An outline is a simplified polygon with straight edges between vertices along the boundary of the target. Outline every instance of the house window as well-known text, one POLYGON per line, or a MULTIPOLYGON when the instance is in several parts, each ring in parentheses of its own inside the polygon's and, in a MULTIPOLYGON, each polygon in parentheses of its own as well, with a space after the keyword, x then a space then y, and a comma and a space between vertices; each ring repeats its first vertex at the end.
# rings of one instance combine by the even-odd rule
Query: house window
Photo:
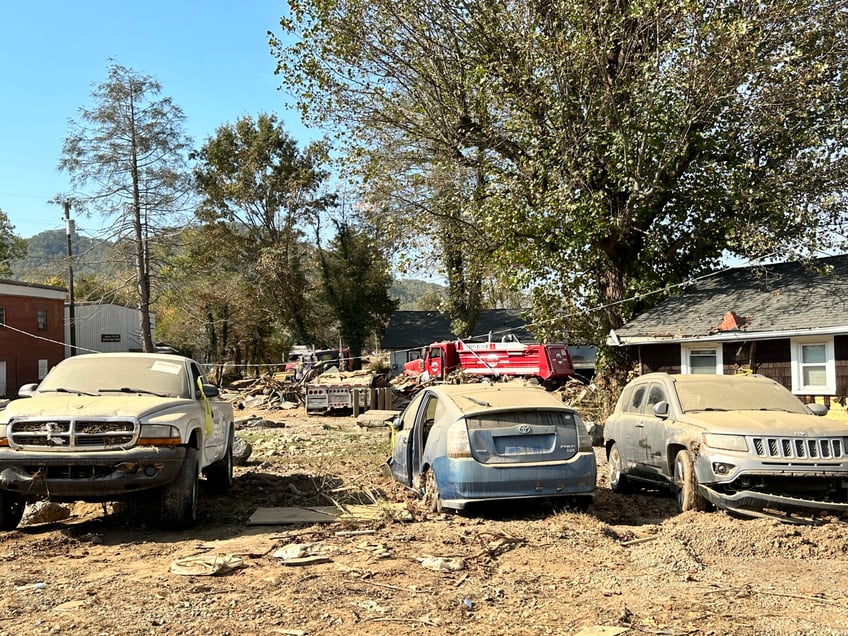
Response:
POLYGON ((37 310, 37 321, 38 329, 44 330, 47 329, 47 310, 37 310))
POLYGON ((818 340, 801 339, 792 341, 792 389, 795 394, 831 395, 835 394, 836 381, 833 342, 832 337, 818 340))
POLYGON ((4 307, 0 307, 0 328, 2 328, 6 326, 5 308, 4 307))
POLYGON ((681 348, 681 372, 685 374, 700 374, 723 375, 723 362, 722 349, 721 345, 713 347, 706 347, 702 345, 683 345, 681 348))

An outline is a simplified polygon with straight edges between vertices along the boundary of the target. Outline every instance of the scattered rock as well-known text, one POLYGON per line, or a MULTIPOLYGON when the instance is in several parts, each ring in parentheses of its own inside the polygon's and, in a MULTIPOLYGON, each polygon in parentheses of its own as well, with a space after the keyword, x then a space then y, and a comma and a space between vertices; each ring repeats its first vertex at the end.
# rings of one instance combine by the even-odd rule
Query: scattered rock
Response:
POLYGON ((233 464, 237 466, 242 466, 246 464, 253 451, 252 445, 248 442, 240 437, 236 436, 233 442, 233 464))
POLYGON ((68 519, 71 515, 70 509, 66 506, 50 501, 38 501, 28 506, 23 517, 20 525, 30 525, 44 523, 52 523, 68 519))

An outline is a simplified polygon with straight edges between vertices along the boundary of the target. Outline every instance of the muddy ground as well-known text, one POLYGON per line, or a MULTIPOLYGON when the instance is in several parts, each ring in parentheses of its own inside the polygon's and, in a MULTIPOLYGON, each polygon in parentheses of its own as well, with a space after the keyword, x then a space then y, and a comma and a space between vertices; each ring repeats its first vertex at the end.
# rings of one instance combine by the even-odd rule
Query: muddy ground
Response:
POLYGON ((121 506, 76 504, 69 520, 23 526, 0 537, 0 634, 207 634, 211 635, 490 634, 737 634, 848 634, 848 526, 834 522, 814 527, 787 525, 771 520, 740 520, 721 513, 674 514, 674 501, 662 492, 622 496, 608 491, 601 450, 596 503, 584 514, 543 503, 476 509, 465 515, 429 516, 381 470, 389 449, 386 429, 360 429, 352 417, 306 417, 302 411, 264 411, 265 425, 245 425, 237 434, 254 445, 248 465, 236 467, 236 485, 227 497, 202 492, 201 523, 191 532, 161 532, 121 506), (287 525, 247 525, 258 508, 325 506, 374 512, 373 518, 287 525))

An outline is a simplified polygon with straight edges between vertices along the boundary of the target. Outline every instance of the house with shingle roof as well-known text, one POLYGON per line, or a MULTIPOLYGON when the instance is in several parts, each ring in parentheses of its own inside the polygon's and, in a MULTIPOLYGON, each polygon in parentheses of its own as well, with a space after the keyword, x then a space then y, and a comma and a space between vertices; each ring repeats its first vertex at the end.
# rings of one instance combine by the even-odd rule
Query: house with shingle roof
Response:
POLYGON ((609 334, 607 344, 629 348, 637 359, 639 372, 700 373, 729 374, 751 372, 771 377, 800 397, 808 399, 823 397, 828 404, 832 398, 842 403, 848 394, 848 255, 819 259, 811 264, 795 262, 729 269, 701 279, 609 334))
MULTIPOLYGON (((446 314, 434 311, 395 311, 391 317, 381 341, 381 349, 389 352, 392 371, 393 375, 401 374, 405 363, 420 357, 423 348, 435 342, 454 340, 458 337, 451 332, 450 319, 446 314)), ((530 344, 538 343, 522 315, 523 311, 516 309, 493 309, 483 311, 474 329, 471 341, 500 340, 506 336, 515 336, 521 343, 530 344)), ((590 377, 594 374, 596 347, 576 346, 569 344, 569 349, 575 369, 581 376, 590 377)))

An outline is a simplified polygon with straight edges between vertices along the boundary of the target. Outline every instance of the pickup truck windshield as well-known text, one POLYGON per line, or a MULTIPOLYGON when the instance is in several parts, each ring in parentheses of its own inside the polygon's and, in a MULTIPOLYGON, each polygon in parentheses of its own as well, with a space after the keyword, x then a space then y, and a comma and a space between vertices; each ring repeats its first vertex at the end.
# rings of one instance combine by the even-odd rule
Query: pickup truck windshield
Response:
POLYGON ((188 398, 192 395, 186 375, 185 365, 170 359, 147 357, 80 356, 67 359, 50 371, 38 387, 38 392, 63 391, 70 387, 76 392, 96 395, 108 389, 127 392, 123 387, 130 387, 133 393, 147 393, 162 396, 188 398))

